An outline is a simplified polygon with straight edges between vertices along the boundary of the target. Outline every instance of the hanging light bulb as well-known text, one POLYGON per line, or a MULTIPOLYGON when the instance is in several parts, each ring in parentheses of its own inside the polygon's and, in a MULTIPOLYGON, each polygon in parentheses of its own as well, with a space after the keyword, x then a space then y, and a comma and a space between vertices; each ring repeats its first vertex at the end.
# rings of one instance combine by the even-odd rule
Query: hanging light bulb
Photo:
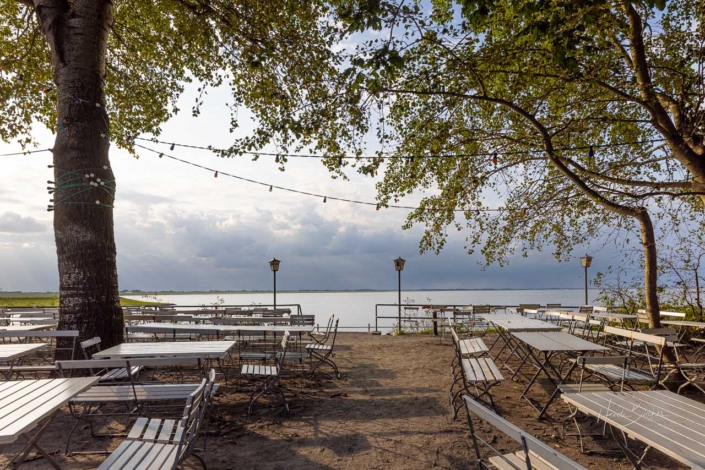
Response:
POLYGON ((323 203, 326 203, 327 201, 327 197, 325 196, 324 195, 323 203))
POLYGON ((342 157, 339 157, 338 162, 338 167, 341 167, 343 162, 343 161, 342 157))
POLYGON ((45 89, 44 88, 43 93, 46 95, 48 95, 50 92, 51 94, 52 88, 50 87, 45 89))
POLYGON ((273 190, 273 186, 270 186, 269 191, 270 192, 274 191, 273 190))
POLYGON ((278 154, 275 158, 275 163, 278 163, 276 164, 280 163, 280 158, 278 154))
POLYGON ((380 206, 378 203, 376 206, 376 210, 379 211, 380 210, 380 206))
POLYGON ((159 158, 162 158, 163 157, 163 153, 160 153, 159 156, 159 158))
POLYGON ((594 158, 595 156, 595 154, 593 146, 592 145, 589 147, 588 156, 590 158, 594 158))
POLYGON ((175 145, 173 142, 170 147, 170 150, 173 151, 174 151, 175 147, 175 145))
POLYGON ((218 171, 216 171, 214 175, 215 178, 219 177, 218 176, 218 171))
POLYGON ((494 154, 492 158, 492 163, 495 165, 497 165, 498 161, 498 158, 497 153, 494 153, 494 154))

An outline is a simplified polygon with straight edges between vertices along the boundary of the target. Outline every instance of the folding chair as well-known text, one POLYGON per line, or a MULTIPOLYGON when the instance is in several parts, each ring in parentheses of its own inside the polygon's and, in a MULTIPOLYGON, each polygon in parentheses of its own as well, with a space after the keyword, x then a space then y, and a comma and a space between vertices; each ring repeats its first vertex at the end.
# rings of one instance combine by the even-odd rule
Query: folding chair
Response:
POLYGON ((188 396, 182 417, 178 422, 172 419, 158 419, 138 418, 127 437, 108 457, 98 468, 98 470, 138 469, 151 470, 173 470, 190 457, 195 457, 205 470, 207 466, 203 458, 194 452, 199 432, 205 421, 209 405, 212 397, 215 378, 215 370, 211 369, 208 379, 203 379, 200 385, 188 396))
MULTIPOLYGON (((129 376, 138 376, 141 369, 141 366, 133 366, 129 371, 125 368, 107 369, 102 369, 97 373, 90 371, 96 376, 100 376, 99 382, 114 382, 126 379, 129 376)), ((81 342, 80 345, 85 359, 88 360, 92 359, 93 353, 101 351, 100 345, 101 341, 101 337, 94 337, 94 338, 81 342)))
MULTIPOLYGON (((575 367, 580 367, 580 377, 577 384, 562 384, 558 387, 561 393, 574 393, 611 391, 618 386, 620 392, 624 390, 625 380, 627 374, 629 357, 625 356, 579 356, 570 368, 567 378, 575 367), (620 379, 615 381, 615 375, 600 375, 600 380, 607 383, 584 383, 584 379, 595 376, 594 370, 602 366, 621 367, 622 373, 620 379), (586 370, 588 375, 585 376, 586 370)), ((580 442, 581 452, 585 453, 584 436, 594 436, 607 437, 605 422, 601 433, 584 434, 581 430, 577 419, 578 409, 569 405, 570 411, 570 415, 562 421, 562 436, 577 436, 580 442), (568 434, 564 432, 565 424, 568 420, 572 420, 576 428, 577 434, 568 434)), ((621 452, 621 450, 615 450, 615 452, 621 452)))
POLYGON ((260 382, 254 389, 250 396, 250 402, 248 406, 248 414, 252 414, 254 403, 262 396, 268 394, 275 394, 279 399, 288 414, 289 406, 282 390, 279 386, 279 382, 284 364, 290 334, 287 329, 284 334, 281 344, 281 352, 276 355, 276 364, 272 366, 266 365, 243 364, 241 374, 251 380, 260 382))
POLYGON ((328 317, 328 322, 326 327, 323 333, 317 331, 313 331, 308 333, 312 340, 320 344, 324 344, 328 341, 334 320, 334 314, 330 314, 328 317))
POLYGON ((317 362, 312 367, 310 371, 310 377, 313 378, 318 367, 324 364, 326 364, 332 367, 337 378, 340 379, 341 375, 336 364, 331 360, 337 335, 339 319, 335 319, 331 344, 307 344, 306 349, 317 362))

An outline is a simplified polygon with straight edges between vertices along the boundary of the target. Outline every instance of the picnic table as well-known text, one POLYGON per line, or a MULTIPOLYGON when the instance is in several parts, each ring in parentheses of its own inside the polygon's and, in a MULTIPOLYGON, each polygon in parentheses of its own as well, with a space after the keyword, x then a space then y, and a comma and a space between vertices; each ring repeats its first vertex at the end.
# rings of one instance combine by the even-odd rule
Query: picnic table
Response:
POLYGON ((146 323, 137 325, 130 325, 125 328, 129 332, 158 333, 167 334, 186 333, 218 336, 224 334, 230 334, 234 335, 260 332, 267 333, 283 333, 288 330, 291 334, 298 333, 305 333, 313 330, 314 326, 288 325, 226 325, 222 324, 214 325, 199 325, 156 323, 146 323))
POLYGON ((93 354, 93 358, 104 359, 142 358, 151 357, 197 357, 203 359, 220 359, 226 356, 229 350, 237 343, 233 341, 187 341, 185 342, 152 342, 124 343, 93 354))
POLYGON ((16 468, 20 466, 33 447, 53 468, 61 470, 54 460, 39 446, 39 440, 47 429, 60 409, 72 398, 93 386, 98 381, 100 377, 89 377, 87 378, 66 378, 42 380, 28 380, 4 382, 0 384, 0 452, 5 445, 11 444, 22 437, 28 442, 14 457, 8 467, 16 468), (49 418, 47 422, 41 426, 34 436, 28 436, 29 432, 36 428, 40 421, 49 418))
POLYGON ((557 354, 576 357, 588 353, 610 351, 607 347, 594 343, 564 332, 519 332, 511 334, 517 339, 525 353, 523 358, 513 377, 517 375, 522 366, 530 359, 537 368, 536 372, 520 397, 526 399, 533 408, 539 412, 538 419, 542 418, 555 397, 559 386, 567 379, 568 373, 563 375, 551 364, 551 359, 557 354), (555 387, 548 401, 539 409, 528 396, 529 391, 542 372, 555 387))
POLYGON ((541 332, 560 331, 561 327, 544 321, 525 317, 519 314, 479 314, 477 315, 497 328, 498 336, 489 348, 490 353, 500 338, 505 342, 502 347, 492 359, 497 359, 505 348, 511 348, 508 356, 500 368, 506 368, 511 371, 511 369, 507 364, 508 360, 515 355, 520 359, 524 359, 515 353, 519 347, 518 343, 514 341, 511 334, 518 332, 541 332))
POLYGON ((37 351, 45 348, 47 344, 41 343, 8 343, 6 344, 0 344, 0 363, 9 363, 9 368, 2 371, 6 379, 10 377, 12 374, 13 367, 19 363, 23 357, 27 356, 37 351))
POLYGON ((650 448, 655 448, 677 461, 696 469, 705 469, 705 405, 672 392, 659 390, 653 391, 571 393, 562 395, 562 399, 582 412, 606 422, 618 445, 636 468, 641 468, 641 460, 650 448), (642 456, 637 456, 627 447, 625 435, 648 445, 642 456), (615 436, 618 431, 622 436, 615 436))

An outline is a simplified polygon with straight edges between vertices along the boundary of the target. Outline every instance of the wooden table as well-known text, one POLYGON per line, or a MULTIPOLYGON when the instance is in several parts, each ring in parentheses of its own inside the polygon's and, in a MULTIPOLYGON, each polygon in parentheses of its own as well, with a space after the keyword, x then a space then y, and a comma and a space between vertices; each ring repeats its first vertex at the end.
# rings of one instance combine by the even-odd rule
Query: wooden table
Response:
POLYGON ((504 341, 503 346, 493 358, 496 360, 505 348, 511 348, 509 355, 501 367, 511 370, 507 364, 508 360, 515 354, 521 359, 516 353, 519 347, 518 343, 512 339, 511 334, 517 332, 543 332, 560 331, 562 328, 544 321, 525 317, 519 314, 479 314, 477 315, 496 327, 498 331, 498 337, 489 348, 490 353, 501 337, 504 341))
POLYGON ((184 342, 152 342, 124 343, 102 351, 93 354, 93 358, 106 359, 110 358, 117 359, 147 357, 198 357, 202 359, 220 359, 226 356, 229 350, 236 345, 236 341, 186 341, 184 342))
POLYGON ((283 333, 288 330, 291 334, 298 333, 304 333, 313 331, 314 326, 265 325, 198 325, 176 324, 154 323, 144 323, 146 324, 128 325, 125 329, 129 332, 164 333, 166 334, 187 333, 219 336, 223 334, 229 334, 236 335, 259 332, 270 333, 283 333))
POLYGON ((17 440, 21 437, 28 441, 26 445, 12 460, 8 467, 15 468, 19 467, 33 448, 45 458, 46 462, 56 469, 61 469, 39 445, 39 440, 50 425, 58 411, 71 399, 89 388, 99 381, 99 377, 89 377, 87 378, 63 378, 59 379, 11 381, 0 383, 0 448, 17 440), (50 418, 47 422, 41 426, 34 436, 30 437, 27 433, 37 427, 44 418, 50 418))
POLYGON ((593 343, 564 332, 521 332, 512 334, 519 342, 525 352, 525 356, 514 374, 513 379, 527 360, 531 360, 538 369, 523 392, 521 397, 527 400, 533 408, 539 412, 538 418, 541 419, 556 396, 559 387, 567 378, 567 374, 563 375, 549 362, 557 354, 577 357, 586 353, 609 351, 607 347, 593 343), (555 387, 548 401, 540 409, 536 407, 528 396, 529 391, 542 372, 555 387), (543 361, 538 357, 543 355, 543 361))
POLYGON ((617 443, 635 467, 640 469, 642 460, 649 448, 655 448, 676 460, 695 469, 705 469, 705 405, 672 392, 660 391, 571 393, 562 395, 562 399, 582 412, 599 419, 607 423, 617 443), (643 442, 649 446, 640 458, 629 450, 622 436, 615 436, 616 432, 643 442))
POLYGON ((22 358, 46 347, 47 345, 43 343, 10 343, 6 344, 0 344, 0 363, 4 362, 9 363, 9 369, 3 372, 7 380, 12 374, 12 369, 22 358))

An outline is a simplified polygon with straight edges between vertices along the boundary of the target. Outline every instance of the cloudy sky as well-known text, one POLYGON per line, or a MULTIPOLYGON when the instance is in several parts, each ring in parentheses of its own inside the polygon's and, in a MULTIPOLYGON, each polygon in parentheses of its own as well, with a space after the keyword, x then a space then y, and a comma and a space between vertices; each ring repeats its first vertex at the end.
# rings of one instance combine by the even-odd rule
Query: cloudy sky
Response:
MULTIPOLYGON (((577 259, 569 263, 557 263, 549 253, 535 253, 527 258, 515 257, 508 268, 481 270, 476 258, 463 252, 464 233, 454 232, 442 254, 419 254, 420 229, 401 230, 407 211, 398 209, 377 210, 373 207, 356 205, 291 194, 220 176, 142 151, 138 160, 121 150, 112 150, 111 159, 117 182, 115 220, 120 288, 150 290, 213 290, 268 289, 272 281, 267 262, 273 257, 283 260, 277 282, 282 289, 327 289, 394 288, 397 283, 392 261, 398 255, 408 260, 403 282, 407 288, 511 288, 582 287, 582 270, 577 259)), ((46 181, 53 178, 50 152, 26 156, 0 157, 0 290, 57 291, 58 281, 51 213, 47 211, 46 181)), ((178 148, 170 153, 166 145, 146 144, 151 147, 223 171, 272 184, 333 196, 374 202, 374 180, 349 172, 350 182, 333 180, 320 162, 309 159, 291 159, 284 174, 270 157, 253 162, 248 158, 221 159, 208 152, 178 148)), ((161 140, 226 148, 233 141, 229 129, 228 95, 226 91, 209 95, 199 118, 193 118, 188 111, 195 95, 187 91, 180 107, 186 111, 165 125, 161 140)), ((38 126, 36 136, 42 149, 53 145, 53 134, 38 126)), ((241 113, 240 136, 254 129, 245 111, 241 113)), ((593 273, 607 265, 609 256, 597 253, 593 273)), ((20 150, 17 145, 0 143, 0 154, 20 150)), ((419 201, 420 195, 411 196, 402 202, 409 206, 419 201)))

